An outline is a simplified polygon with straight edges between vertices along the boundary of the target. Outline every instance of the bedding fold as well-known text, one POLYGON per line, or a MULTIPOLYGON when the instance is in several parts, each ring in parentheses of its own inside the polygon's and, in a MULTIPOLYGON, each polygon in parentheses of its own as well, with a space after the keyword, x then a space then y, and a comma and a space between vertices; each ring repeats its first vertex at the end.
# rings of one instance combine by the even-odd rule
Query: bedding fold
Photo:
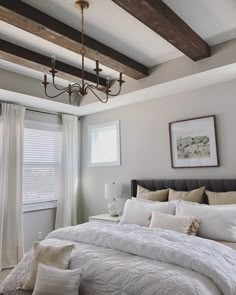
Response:
POLYGON ((93 222, 76 226, 58 229, 47 236, 47 239, 55 238, 73 241, 79 243, 88 244, 111 249, 114 249, 142 257, 180 266, 197 272, 211 279, 218 287, 224 295, 236 295, 236 251, 213 241, 207 240, 197 237, 181 234, 171 231, 156 229, 150 229, 134 225, 116 225, 104 224, 93 222))

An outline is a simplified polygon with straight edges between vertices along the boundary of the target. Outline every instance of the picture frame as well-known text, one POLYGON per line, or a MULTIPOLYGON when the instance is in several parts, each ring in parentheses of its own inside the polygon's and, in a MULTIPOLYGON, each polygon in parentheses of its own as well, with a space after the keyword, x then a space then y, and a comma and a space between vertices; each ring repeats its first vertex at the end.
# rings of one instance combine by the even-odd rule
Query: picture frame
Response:
POLYGON ((207 116, 187 119, 178 121, 170 122, 169 125, 170 150, 171 160, 171 168, 190 168, 213 167, 219 167, 219 159, 217 138, 216 125, 216 116, 214 115, 207 116))

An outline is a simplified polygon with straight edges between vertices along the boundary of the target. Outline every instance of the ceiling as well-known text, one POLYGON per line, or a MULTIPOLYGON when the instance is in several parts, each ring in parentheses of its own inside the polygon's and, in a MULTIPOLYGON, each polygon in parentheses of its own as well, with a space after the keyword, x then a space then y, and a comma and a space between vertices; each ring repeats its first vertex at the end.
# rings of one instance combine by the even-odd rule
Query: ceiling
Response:
MULTIPOLYGON (((85 30, 87 35, 113 48, 135 60, 149 67, 174 59, 184 54, 176 48, 110 0, 89 0, 90 6, 85 15, 85 30)), ((195 31, 206 41, 212 46, 231 39, 236 38, 236 0, 177 0, 164 0, 165 3, 176 13, 195 31)), ((53 53, 66 63, 77 66, 81 66, 81 60, 79 55, 66 49, 3 22, 1 22, 0 38, 32 50, 49 56, 53 53)), ((26 3, 44 12, 49 15, 74 28, 80 30, 80 12, 74 8, 74 4, 75 0, 49 0, 45 1, 31 0, 22 0, 26 3)), ((103 66, 105 76, 106 75, 116 76, 116 72, 103 66)), ((86 68, 89 72, 93 66, 93 62, 86 60, 86 68)))
MULTIPOLYGON (((183 55, 181 52, 165 40, 110 0, 90 0, 90 6, 85 16, 86 24, 86 34, 119 51, 147 66, 150 67, 183 55)), ((236 38, 236 0, 164 0, 165 3, 176 13, 195 31, 206 41, 212 46, 231 39, 236 38)), ((79 30, 80 30, 80 12, 74 8, 74 0, 49 0, 45 1, 31 0, 22 0, 26 3, 50 15, 68 25, 79 30)))
MULTIPOLYGON (((152 67, 157 65, 183 56, 184 54, 134 17, 110 0, 89 0, 90 7, 85 13, 85 33, 89 36, 122 53, 140 63, 148 67, 152 67)), ((231 0, 162 0, 179 16, 204 40, 211 46, 236 38, 236 0, 231 0)), ((79 68, 81 65, 81 59, 80 55, 15 27, 0 20, 0 36, 2 39, 31 50, 45 55, 50 56, 54 53, 60 61, 79 68)), ((76 29, 80 30, 80 12, 75 9, 74 4, 75 0, 49 0, 45 1, 31 0, 21 0, 34 7, 68 25, 76 29)), ((11 64, 0 60, 0 67, 7 69, 9 64, 9 70, 14 71, 26 75, 30 75, 30 70, 23 67, 11 64)), ((110 68, 103 66, 103 73, 104 77, 109 75, 113 78, 117 77, 118 73, 110 68)), ((94 68, 94 61, 86 59, 86 66, 87 72, 94 68)), ((32 70, 32 75, 38 79, 41 79, 42 73, 37 74, 35 70, 32 70)), ((58 83, 65 84, 62 80, 58 83)), ((78 53, 80 49, 78 46, 78 53)))

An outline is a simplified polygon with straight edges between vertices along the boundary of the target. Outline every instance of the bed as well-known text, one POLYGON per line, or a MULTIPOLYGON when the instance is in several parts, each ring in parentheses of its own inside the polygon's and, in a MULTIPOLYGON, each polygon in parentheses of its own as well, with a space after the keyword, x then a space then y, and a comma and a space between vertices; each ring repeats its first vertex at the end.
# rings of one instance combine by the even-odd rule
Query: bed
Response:
MULTIPOLYGON (((133 294, 138 295, 168 295, 209 295, 236 295, 236 251, 217 242, 197 237, 191 237, 170 231, 151 229, 134 225, 116 225, 92 222, 81 225, 59 229, 49 234, 43 243, 57 245, 72 243, 76 246, 72 253, 70 268, 74 269, 80 267, 84 270, 80 287, 80 295, 129 295, 133 294)), ((236 180, 131 180, 131 195, 135 198, 138 184, 152 190, 171 188, 178 190, 191 190, 203 186, 210 190, 218 192, 223 191, 236 191, 236 180)), ((31 250, 5 280, 2 291, 11 290, 22 285, 27 276, 31 261, 31 250)))

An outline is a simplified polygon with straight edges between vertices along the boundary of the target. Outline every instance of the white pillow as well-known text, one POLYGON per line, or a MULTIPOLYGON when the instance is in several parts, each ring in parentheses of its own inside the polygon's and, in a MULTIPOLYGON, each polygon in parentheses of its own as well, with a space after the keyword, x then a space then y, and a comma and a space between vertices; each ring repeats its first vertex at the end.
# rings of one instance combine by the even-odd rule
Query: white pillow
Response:
POLYGON ((194 216, 200 223, 200 227, 198 233, 199 236, 210 239, 217 240, 222 240, 232 242, 236 242, 236 206, 226 206, 224 205, 216 206, 189 204, 185 202, 176 202, 176 215, 187 216, 194 216))
POLYGON ((152 228, 157 228, 174 231, 190 235, 196 235, 197 232, 199 228, 199 224, 195 217, 191 216, 179 216, 167 214, 160 213, 153 210, 151 220, 149 227, 152 228))
POLYGON ((79 293, 80 278, 82 273, 82 269, 68 270, 64 270, 44 265, 45 264, 39 264, 39 266, 34 291, 32 295, 63 295, 67 294, 74 295, 78 295, 79 293))
POLYGON ((175 202, 168 202, 144 201, 132 199, 133 200, 130 199, 126 201, 122 217, 121 216, 120 224, 136 224, 142 226, 148 226, 148 220, 149 216, 152 212, 153 211, 157 211, 161 213, 164 213, 174 215, 175 213, 175 202))

